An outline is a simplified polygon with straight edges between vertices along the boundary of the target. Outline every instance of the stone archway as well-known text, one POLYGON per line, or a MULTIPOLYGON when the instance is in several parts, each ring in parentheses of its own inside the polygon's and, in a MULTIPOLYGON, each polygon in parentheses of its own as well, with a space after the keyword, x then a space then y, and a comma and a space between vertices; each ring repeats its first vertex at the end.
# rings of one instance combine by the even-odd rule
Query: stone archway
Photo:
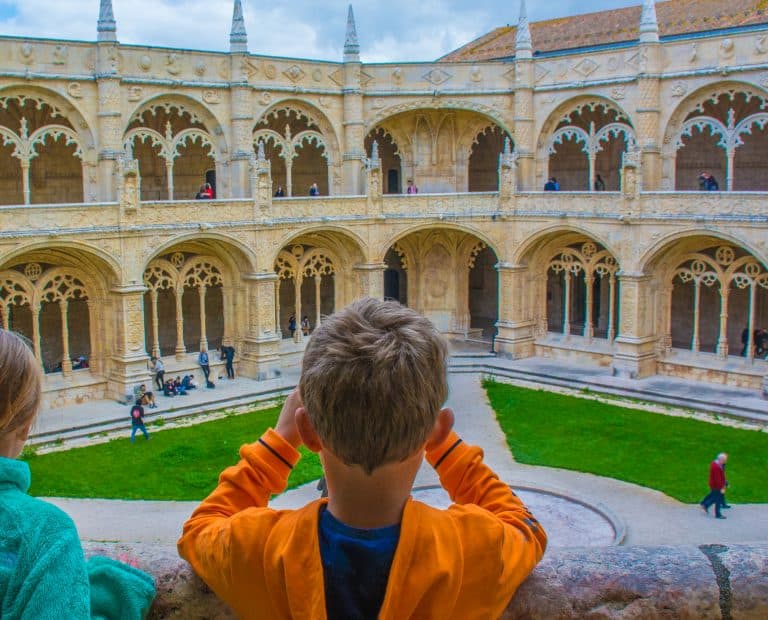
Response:
POLYGON ((78 203, 84 202, 86 197, 86 183, 92 182, 83 170, 86 165, 85 145, 74 125, 61 108, 44 96, 11 92, 0 91, 0 191, 0 204, 33 204, 78 203))
POLYGON ((274 189, 282 188, 286 196, 308 196, 313 183, 317 184, 321 196, 341 194, 341 158, 336 135, 330 122, 319 110, 301 101, 288 100, 278 103, 265 112, 257 122, 253 130, 254 149, 258 151, 258 144, 263 142, 266 158, 270 161, 274 189))
POLYGON ((471 233, 456 229, 428 228, 399 236, 388 248, 385 257, 385 294, 427 316, 441 331, 468 339, 489 341, 493 337, 499 312, 498 293, 497 254, 485 242, 471 233), (388 294, 387 273, 391 282, 388 294))
MULTIPOLYGON (((201 186, 209 178, 208 171, 212 168, 219 171, 222 161, 217 143, 202 117, 194 107, 174 100, 168 101, 158 99, 141 108, 132 116, 123 139, 124 148, 129 157, 138 159, 141 176, 141 200, 156 200, 193 199, 201 186)), ((221 188, 214 187, 214 198, 221 188)))
POLYGON ((374 136, 381 136, 384 145, 390 137, 400 161, 401 189, 406 187, 408 181, 412 181, 420 193, 448 193, 474 191, 493 191, 498 188, 498 158, 503 150, 503 138, 510 135, 492 118, 482 113, 459 108, 424 108, 398 112, 391 116, 378 119, 369 131, 366 146, 374 136))
POLYGON ((603 188, 608 191, 618 191, 620 187, 620 172, 623 155, 636 141, 633 127, 627 114, 614 103, 601 97, 579 98, 560 105, 544 124, 538 146, 538 159, 541 164, 538 174, 540 188, 551 177, 555 177, 562 191, 592 191, 603 188), (598 175, 603 183, 599 183, 598 175))
POLYGON ((747 84, 727 84, 709 86, 693 94, 674 112, 666 133, 663 153, 665 188, 689 191, 705 189, 700 182, 701 172, 707 172, 716 178, 721 191, 765 191, 768 186, 768 94, 747 84))
POLYGON ((373 142, 377 143, 383 178, 383 194, 396 194, 405 192, 407 180, 403 178, 403 167, 397 144, 394 137, 384 129, 380 127, 372 131, 366 136, 364 144, 367 155, 371 158, 373 142))
POLYGON ((364 262, 363 250, 357 241, 348 236, 327 230, 317 230, 303 233, 289 240, 275 257, 274 270, 278 277, 275 293, 276 305, 275 311, 278 330, 283 339, 294 338, 298 343, 321 323, 324 317, 345 306, 360 294, 361 287, 355 272, 357 266, 364 262), (301 329, 304 318, 310 324, 306 334, 301 329), (290 323, 293 316, 296 323, 290 323))

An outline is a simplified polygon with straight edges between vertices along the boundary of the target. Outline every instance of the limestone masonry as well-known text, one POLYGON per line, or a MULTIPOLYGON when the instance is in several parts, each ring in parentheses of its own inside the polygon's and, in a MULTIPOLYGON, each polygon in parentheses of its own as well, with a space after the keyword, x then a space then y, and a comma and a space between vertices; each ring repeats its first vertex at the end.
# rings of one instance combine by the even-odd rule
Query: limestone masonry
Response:
POLYGON ((249 53, 240 0, 235 0, 229 54, 119 44, 111 0, 102 0, 96 42, 0 37, 0 272, 0 315, 3 325, 29 336, 46 374, 46 399, 50 408, 100 398, 127 398, 139 383, 149 383, 148 355, 162 356, 171 370, 195 369, 198 350, 233 344, 242 376, 274 377, 284 355, 301 349, 303 317, 312 329, 329 313, 361 295, 395 298, 425 314, 455 338, 487 341, 499 355, 564 357, 602 364, 621 376, 641 377, 660 373, 762 390, 768 370, 759 330, 768 327, 768 12, 756 1, 695 3, 715 12, 692 15, 688 0, 659 3, 659 17, 651 0, 621 13, 621 25, 607 13, 529 25, 524 1, 516 29, 500 29, 435 62, 363 65, 351 7, 341 63, 267 57, 249 53), (211 184, 215 200, 194 200, 204 182, 211 184))

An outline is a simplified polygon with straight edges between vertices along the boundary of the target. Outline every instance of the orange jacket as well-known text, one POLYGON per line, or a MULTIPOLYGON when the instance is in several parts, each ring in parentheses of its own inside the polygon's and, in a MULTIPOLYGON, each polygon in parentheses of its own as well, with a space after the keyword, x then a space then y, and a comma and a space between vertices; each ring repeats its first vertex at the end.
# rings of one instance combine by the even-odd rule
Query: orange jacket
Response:
MULTIPOLYGON (((427 619, 487 619, 499 617, 513 594, 544 554, 546 534, 515 494, 482 462, 482 450, 463 444, 453 432, 445 442, 426 455, 455 504, 441 511, 411 499, 404 507, 400 535, 379 620, 427 619)), ((177 547, 181 556, 190 562, 196 573, 243 619, 253 618, 325 620, 324 579, 318 540, 318 508, 328 500, 317 500, 297 510, 274 510, 266 507, 271 495, 284 491, 291 468, 299 459, 299 453, 271 429, 256 443, 241 447, 241 463, 222 472, 218 486, 187 520, 177 547)))

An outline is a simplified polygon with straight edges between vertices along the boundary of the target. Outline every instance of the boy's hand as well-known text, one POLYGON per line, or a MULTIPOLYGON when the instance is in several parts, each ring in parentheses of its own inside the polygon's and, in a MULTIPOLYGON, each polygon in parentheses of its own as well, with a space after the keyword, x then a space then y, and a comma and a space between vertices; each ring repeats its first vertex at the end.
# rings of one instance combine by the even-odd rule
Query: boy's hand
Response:
POLYGON ((302 442, 296 421, 296 410, 303 406, 299 393, 298 387, 287 397, 280 414, 275 429, 276 432, 295 448, 301 446, 302 442))

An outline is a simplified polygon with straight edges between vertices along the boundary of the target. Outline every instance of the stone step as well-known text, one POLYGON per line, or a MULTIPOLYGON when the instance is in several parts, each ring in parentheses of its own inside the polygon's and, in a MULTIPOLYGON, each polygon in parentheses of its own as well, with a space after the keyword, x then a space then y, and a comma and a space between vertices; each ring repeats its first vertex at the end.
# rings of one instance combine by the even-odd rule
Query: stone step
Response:
POLYGON ((667 405, 710 414, 714 414, 736 420, 748 421, 768 426, 768 414, 764 408, 741 405, 737 411, 732 408, 690 396, 678 397, 665 392, 656 391, 652 388, 638 388, 613 386, 591 380, 560 377, 531 370, 515 369, 491 363, 477 363, 467 364, 454 362, 449 365, 449 372, 473 374, 474 373, 523 381, 540 385, 566 388, 580 391, 586 389, 596 394, 604 394, 633 399, 656 404, 667 405))
MULTIPOLYGON (((286 386, 252 393, 227 396, 214 402, 197 402, 160 410, 145 408, 145 422, 149 424, 160 419, 171 420, 200 415, 215 410, 227 409, 254 404, 254 405, 286 396, 290 393, 294 386, 286 386)), ((118 417, 114 416, 84 425, 74 425, 70 427, 41 433, 31 434, 27 444, 32 445, 50 444, 54 442, 85 438, 104 433, 109 433, 121 430, 131 431, 129 417, 126 413, 118 417)), ((180 395, 177 399, 184 399, 180 395)))

